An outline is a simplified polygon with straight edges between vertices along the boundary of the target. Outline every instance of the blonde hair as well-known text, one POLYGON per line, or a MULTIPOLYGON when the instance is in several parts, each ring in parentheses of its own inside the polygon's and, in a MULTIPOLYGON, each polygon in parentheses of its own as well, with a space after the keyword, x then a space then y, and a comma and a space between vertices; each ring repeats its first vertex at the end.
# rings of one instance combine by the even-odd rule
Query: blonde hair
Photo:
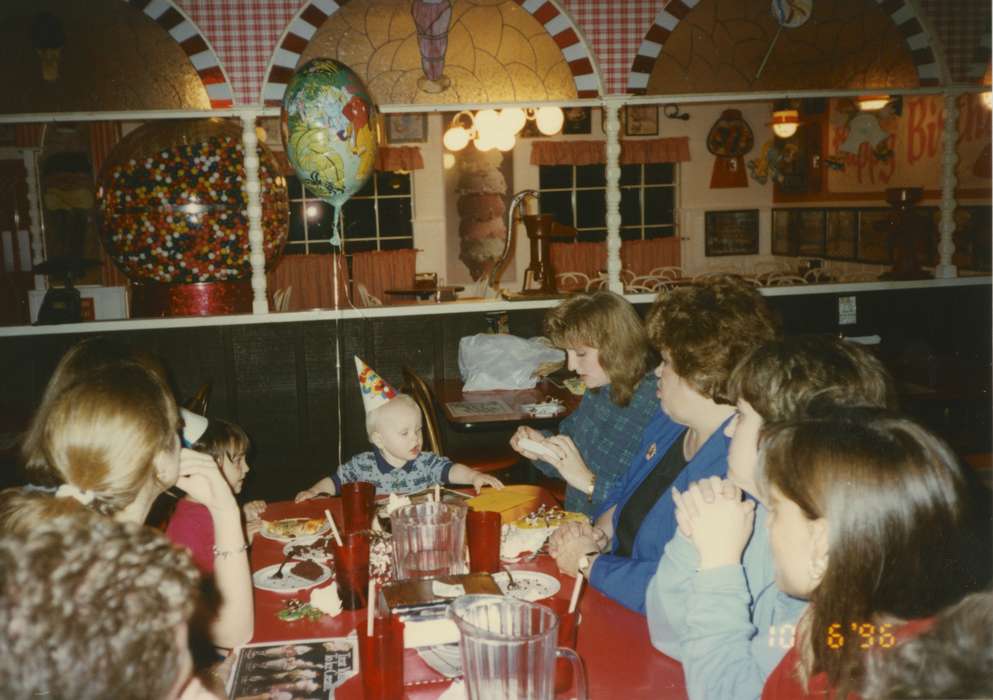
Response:
POLYGON ((633 306, 622 297, 610 291, 599 291, 592 293, 576 293, 547 312, 544 323, 545 333, 558 348, 585 346, 597 349, 600 365, 610 379, 610 398, 618 406, 627 406, 648 369, 649 342, 644 326, 633 306))
MULTIPOLYGON (((37 450, 42 461, 34 467, 50 485, 67 484, 93 496, 88 507, 105 515, 113 515, 130 505, 149 482, 157 483, 163 490, 170 485, 157 482, 154 460, 161 452, 174 449, 178 438, 179 414, 171 393, 159 377, 144 366, 130 361, 122 362, 91 372, 47 402, 44 423, 38 426, 37 450)), ((81 505, 75 498, 39 497, 37 493, 7 493, 0 507, 0 524, 11 528, 30 527, 39 520, 76 509, 81 505)))
POLYGON ((366 430, 368 438, 371 442, 373 434, 381 430, 381 424, 383 420, 383 416, 386 408, 391 407, 395 408, 403 405, 420 414, 420 408, 414 398, 407 394, 398 393, 395 397, 372 411, 366 414, 366 430))
POLYGON ((0 654, 0 683, 5 697, 98 700, 106 698, 159 700, 176 684, 184 652, 177 644, 177 628, 189 623, 198 597, 199 575, 188 552, 174 547, 157 531, 132 523, 120 523, 91 513, 79 512, 34 527, 29 535, 0 537, 0 626, 5 632, 4 654, 0 654))

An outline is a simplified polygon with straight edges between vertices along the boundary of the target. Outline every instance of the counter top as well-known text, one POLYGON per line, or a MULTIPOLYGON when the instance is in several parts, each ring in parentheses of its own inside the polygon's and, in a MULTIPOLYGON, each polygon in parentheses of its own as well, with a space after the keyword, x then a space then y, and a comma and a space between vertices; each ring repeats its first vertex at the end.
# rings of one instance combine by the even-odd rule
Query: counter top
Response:
MULTIPOLYGON (((0 337, 111 332, 115 331, 148 330, 204 326, 265 324, 428 315, 478 313, 531 309, 549 308, 558 304, 561 299, 545 299, 530 301, 474 300, 447 302, 423 302, 393 306, 342 309, 315 309, 307 311, 199 317, 185 317, 100 321, 42 326, 20 326, 0 327, 0 337)), ((759 288, 760 293, 766 296, 785 296, 831 294, 916 289, 936 289, 957 287, 991 285, 993 278, 987 275, 945 279, 816 284, 759 288)), ((635 304, 652 303, 656 294, 625 294, 628 300, 635 304)))

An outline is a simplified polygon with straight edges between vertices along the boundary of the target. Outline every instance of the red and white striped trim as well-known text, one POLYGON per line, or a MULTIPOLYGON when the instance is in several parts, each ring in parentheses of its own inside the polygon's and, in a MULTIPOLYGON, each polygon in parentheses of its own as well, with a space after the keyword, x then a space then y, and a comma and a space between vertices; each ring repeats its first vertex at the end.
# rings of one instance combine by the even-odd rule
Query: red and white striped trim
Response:
MULTIPOLYGON (((288 26, 267 67, 267 75, 262 92, 262 100, 267 107, 280 105, 288 83, 294 73, 300 58, 311 38, 326 20, 349 0, 310 0, 288 26)), ((567 13, 563 11, 551 0, 513 0, 538 20, 560 49, 573 75, 578 97, 597 97, 601 91, 601 82, 594 58, 579 28, 567 13)))
POLYGON ((234 103, 233 91, 222 66, 209 42, 196 25, 172 0, 122 0, 142 12, 166 30, 188 57, 197 72, 206 91, 212 108, 221 108, 232 107, 234 103))
MULTIPOLYGON (((633 62, 628 82, 628 93, 645 94, 649 79, 665 43, 683 18, 698 4, 700 0, 670 0, 658 14, 640 46, 633 62)), ((876 0, 881 9, 888 14, 903 36, 917 70, 920 87, 938 85, 941 80, 941 70, 933 48, 931 38, 922 25, 913 6, 906 0, 876 0)))

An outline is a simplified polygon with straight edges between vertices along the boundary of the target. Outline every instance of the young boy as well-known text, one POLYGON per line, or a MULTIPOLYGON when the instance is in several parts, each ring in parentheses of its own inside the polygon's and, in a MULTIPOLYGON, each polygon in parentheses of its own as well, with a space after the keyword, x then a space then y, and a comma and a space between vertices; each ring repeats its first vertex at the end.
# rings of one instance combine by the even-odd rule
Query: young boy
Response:
POLYGON ((361 453, 342 465, 336 474, 323 478, 309 488, 296 494, 296 502, 316 497, 321 493, 339 494, 341 484, 358 481, 370 482, 376 485, 377 493, 412 493, 436 484, 446 482, 472 485, 478 493, 483 486, 504 487, 498 479, 431 452, 423 452, 422 417, 420 408, 410 396, 400 394, 360 359, 355 358, 366 414, 366 430, 374 450, 361 453))
POLYGON ((730 394, 736 400, 738 412, 725 431, 731 440, 728 457, 728 480, 714 478, 692 484, 683 494, 675 493, 679 531, 668 544, 647 592, 646 609, 650 635, 656 648, 683 663, 689 698, 759 699, 765 680, 793 644, 793 631, 806 603, 777 590, 767 528, 768 511, 764 505, 741 497, 743 492, 755 498, 760 435, 763 427, 775 422, 798 419, 817 411, 817 406, 892 406, 892 383, 880 362, 866 350, 847 341, 817 337, 793 337, 768 343, 747 356, 736 368, 729 383, 730 394))

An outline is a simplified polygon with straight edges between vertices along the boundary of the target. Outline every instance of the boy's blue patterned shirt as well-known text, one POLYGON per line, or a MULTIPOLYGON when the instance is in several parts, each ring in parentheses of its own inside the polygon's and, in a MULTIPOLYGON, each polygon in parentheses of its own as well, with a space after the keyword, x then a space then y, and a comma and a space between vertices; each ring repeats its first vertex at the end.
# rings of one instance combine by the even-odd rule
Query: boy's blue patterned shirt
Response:
POLYGON ((339 467, 338 472, 330 476, 340 494, 341 484, 362 481, 372 483, 376 486, 376 493, 391 493, 404 494, 417 492, 433 485, 447 482, 450 470, 454 463, 449 459, 431 452, 424 451, 401 467, 395 468, 384 459, 378 448, 374 447, 372 451, 360 453, 339 467))
MULTIPOLYGON (((571 437, 587 465, 596 476, 595 488, 592 500, 585 493, 570 486, 567 487, 564 507, 569 511, 582 512, 593 517, 606 496, 627 470, 640 444, 645 427, 661 410, 656 394, 656 379, 653 373, 648 373, 639 383, 628 406, 621 408, 610 400, 610 386, 606 386, 595 392, 587 390, 578 408, 561 423, 559 433, 571 437)), ((535 460, 535 467, 549 476, 560 478, 557 470, 547 462, 535 460)))

